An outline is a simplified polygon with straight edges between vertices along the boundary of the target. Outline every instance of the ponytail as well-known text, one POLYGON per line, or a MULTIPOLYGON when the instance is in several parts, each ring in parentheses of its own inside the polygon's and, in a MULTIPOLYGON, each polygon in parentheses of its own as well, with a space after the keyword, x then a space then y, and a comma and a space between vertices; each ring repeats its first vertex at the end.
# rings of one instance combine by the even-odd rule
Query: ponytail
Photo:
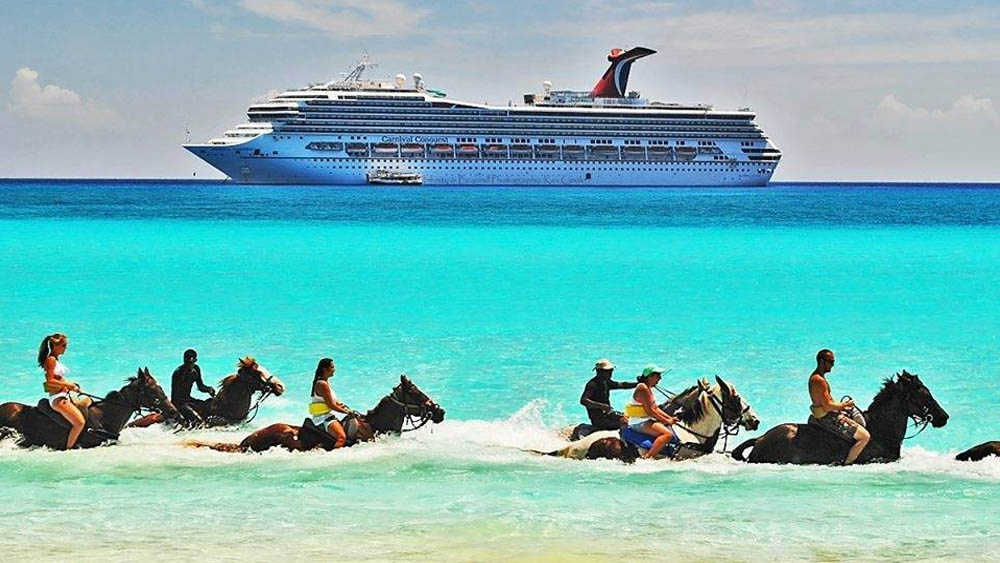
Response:
POLYGON ((319 381, 322 376, 324 371, 333 363, 333 359, 329 358, 322 358, 318 363, 311 386, 310 393, 314 392, 315 384, 319 381))
POLYGON ((40 367, 44 367, 46 359, 52 355, 53 346, 61 344, 67 341, 68 339, 66 335, 61 333, 53 333, 53 334, 46 336, 42 341, 39 348, 37 360, 40 367))

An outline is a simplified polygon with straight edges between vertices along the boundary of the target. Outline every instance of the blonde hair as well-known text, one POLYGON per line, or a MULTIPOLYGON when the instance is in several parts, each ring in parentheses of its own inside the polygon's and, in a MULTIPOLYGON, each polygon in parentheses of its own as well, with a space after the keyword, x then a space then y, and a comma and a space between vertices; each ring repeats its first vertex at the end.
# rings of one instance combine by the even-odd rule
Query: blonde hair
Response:
POLYGON ((62 333, 53 333, 45 337, 40 344, 38 355, 38 362, 39 366, 43 367, 48 357, 52 356, 53 348, 56 346, 63 344, 68 343, 68 337, 62 333))

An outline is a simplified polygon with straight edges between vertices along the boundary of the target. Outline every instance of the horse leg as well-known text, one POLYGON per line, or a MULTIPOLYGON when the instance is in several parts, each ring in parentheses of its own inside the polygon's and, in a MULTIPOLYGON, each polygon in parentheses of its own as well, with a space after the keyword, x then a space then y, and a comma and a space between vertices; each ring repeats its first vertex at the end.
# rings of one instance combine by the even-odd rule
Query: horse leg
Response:
POLYGON ((299 428, 288 424, 281 423, 277 423, 253 432, 238 445, 245 451, 250 450, 257 452, 262 452, 276 446, 281 446, 291 451, 301 451, 304 449, 301 445, 298 438, 299 428))
POLYGON ((955 460, 962 461, 979 461, 990 456, 1000 456, 1000 441, 990 441, 978 445, 957 455, 955 460))
POLYGON ((633 463, 638 456, 638 452, 624 443, 621 439, 613 437, 601 439, 591 444, 587 451, 586 458, 591 460, 602 459, 608 459, 619 460, 628 463, 633 463))
POLYGON ((164 421, 164 416, 160 413, 152 413, 148 415, 135 420, 131 422, 126 426, 129 428, 145 428, 164 421))

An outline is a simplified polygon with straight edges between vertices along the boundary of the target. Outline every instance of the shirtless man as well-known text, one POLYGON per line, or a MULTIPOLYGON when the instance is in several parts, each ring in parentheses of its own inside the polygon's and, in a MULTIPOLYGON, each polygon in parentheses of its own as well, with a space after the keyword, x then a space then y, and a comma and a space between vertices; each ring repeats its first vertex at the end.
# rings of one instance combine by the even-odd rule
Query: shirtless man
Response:
POLYGON ((853 443, 846 457, 844 464, 849 465, 855 462, 870 440, 870 433, 848 414, 856 407, 853 400, 838 402, 833 400, 826 376, 833 368, 835 361, 834 353, 827 348, 817 352, 817 366, 809 378, 809 392, 811 399, 811 415, 808 422, 833 433, 853 443))

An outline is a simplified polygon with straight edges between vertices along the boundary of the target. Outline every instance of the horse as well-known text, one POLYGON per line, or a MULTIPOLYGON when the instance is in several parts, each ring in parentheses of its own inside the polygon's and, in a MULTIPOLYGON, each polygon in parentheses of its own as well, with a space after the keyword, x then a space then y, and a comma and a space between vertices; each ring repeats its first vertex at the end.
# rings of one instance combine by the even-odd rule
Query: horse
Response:
MULTIPOLYGON (((86 420, 86 425, 76 444, 77 448, 91 448, 115 442, 120 432, 132 415, 145 409, 155 409, 176 416, 176 411, 160 386, 146 367, 137 371, 136 376, 128 378, 125 386, 87 404, 83 402, 78 405, 86 420)), ((10 402, 0 405, 0 428, 15 432, 21 436, 18 445, 23 447, 42 446, 64 450, 70 426, 61 414, 53 410, 46 399, 42 399, 36 407, 10 402)))
MULTIPOLYGON (((285 389, 284 384, 264 367, 255 363, 250 365, 241 365, 236 373, 228 376, 220 382, 220 391, 210 400, 194 400, 182 406, 184 418, 174 418, 177 422, 182 422, 181 426, 189 428, 226 426, 240 424, 246 422, 251 409, 251 399, 256 392, 261 394, 254 408, 270 395, 281 396, 285 389)), ((129 427, 146 427, 162 422, 168 418, 161 413, 154 413, 130 423, 129 427)))
POLYGON ((1000 457, 1000 441, 988 441, 973 447, 957 455, 955 459, 959 461, 979 461, 990 456, 996 456, 1000 457))
MULTIPOLYGON (((923 424, 921 431, 929 424, 935 428, 945 427, 949 417, 917 375, 904 371, 886 379, 864 416, 871 439, 857 459, 857 463, 882 463, 895 461, 900 458, 902 442, 906 437, 907 423, 911 419, 917 424, 923 424)), ((786 423, 775 427, 759 437, 748 440, 738 446, 731 454, 735 459, 752 463, 808 464, 838 464, 844 462, 851 443, 822 428, 807 424, 786 423), (744 458, 744 450, 753 448, 748 458, 744 458)))
MULTIPOLYGON (((662 405, 661 409, 673 413, 680 421, 672 427, 680 444, 668 455, 660 455, 658 459, 668 458, 678 460, 695 458, 713 452, 724 427, 727 438, 737 433, 740 426, 752 431, 757 429, 760 421, 750 406, 731 384, 716 376, 717 384, 710 386, 707 380, 699 380, 697 384, 687 389, 662 405)), ((620 431, 599 431, 593 432, 561 449, 549 452, 535 452, 550 456, 578 459, 616 459, 630 464, 638 458, 640 451, 635 445, 622 439, 620 431)))
MULTIPOLYGON (((409 421, 412 429, 420 428, 428 422, 439 423, 444 420, 445 410, 432 400, 404 375, 400 377, 400 383, 372 409, 359 416, 347 415, 342 422, 348 435, 347 447, 362 442, 371 441, 383 434, 400 434, 403 430, 404 421, 409 421)), ((190 441, 185 444, 194 447, 208 447, 217 451, 230 452, 262 452, 279 445, 290 451, 303 451, 322 448, 328 451, 334 449, 335 440, 326 430, 318 427, 307 417, 301 427, 277 422, 254 432, 239 443, 207 443, 190 441)))

